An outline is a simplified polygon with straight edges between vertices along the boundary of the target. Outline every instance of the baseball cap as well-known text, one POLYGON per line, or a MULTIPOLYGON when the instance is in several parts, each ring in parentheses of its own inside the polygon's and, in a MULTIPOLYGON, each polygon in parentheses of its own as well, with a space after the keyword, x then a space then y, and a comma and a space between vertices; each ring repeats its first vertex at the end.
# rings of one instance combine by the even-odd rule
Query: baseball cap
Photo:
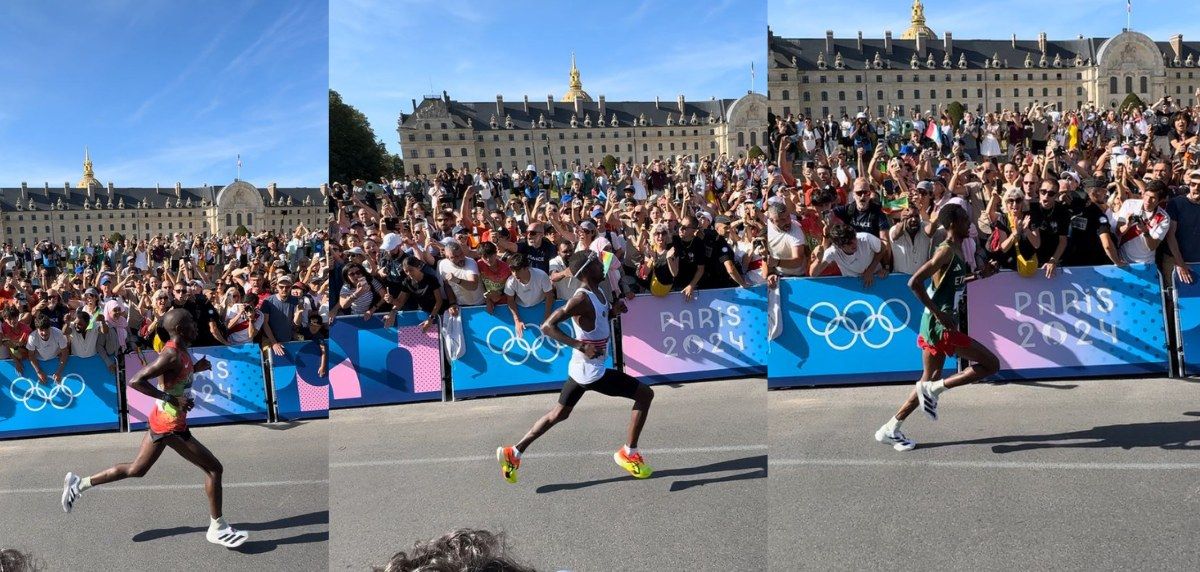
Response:
POLYGON ((900 154, 903 155, 916 154, 916 148, 909 144, 905 144, 900 147, 900 154))
POLYGON ((866 112, 858 112, 856 115, 856 119, 864 119, 867 117, 865 113, 866 112))
POLYGON ((364 255, 365 253, 361 247, 355 247, 345 251, 349 255, 364 255))
POLYGON ((384 236, 381 246, 381 249, 386 252, 390 252, 399 247, 402 242, 400 235, 395 233, 390 233, 384 236))
POLYGON ((928 191, 932 193, 934 190, 934 185, 932 181, 924 180, 926 181, 921 181, 917 183, 916 188, 922 190, 928 191))
POLYGON ((293 284, 294 282, 293 278, 289 275, 284 275, 279 278, 275 281, 279 284, 287 283, 288 284, 293 284))
POLYGON ((950 168, 944 165, 938 167, 935 171, 935 176, 941 177, 940 176, 945 173, 950 172, 950 168))
POLYGON ((112 280, 110 275, 104 274, 106 275, 102 276, 99 282, 102 285, 109 284, 112 280))
POLYGON ((731 220, 729 217, 722 215, 715 217, 715 224, 727 224, 731 222, 731 220))
POLYGON ((697 217, 704 218, 708 220, 710 222, 714 221, 712 216, 709 212, 705 211, 701 211, 696 214, 697 217))
POLYGON ((603 209, 600 207, 595 207, 591 212, 591 217, 596 218, 594 217, 599 217, 603 215, 603 209))
POLYGON ((578 225, 583 229, 591 231, 595 231, 597 227, 593 221, 589 220, 584 220, 578 225))

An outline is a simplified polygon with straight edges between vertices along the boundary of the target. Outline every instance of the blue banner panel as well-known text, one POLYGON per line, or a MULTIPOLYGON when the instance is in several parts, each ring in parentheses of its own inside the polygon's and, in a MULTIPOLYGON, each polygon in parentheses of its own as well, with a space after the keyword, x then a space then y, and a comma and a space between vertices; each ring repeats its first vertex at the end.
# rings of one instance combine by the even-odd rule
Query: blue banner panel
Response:
POLYGON ((337 318, 330 329, 328 378, 332 393, 331 407, 337 408, 434 400, 441 399, 441 362, 436 327, 422 333, 418 325, 428 314, 414 311, 398 313, 396 323, 390 328, 384 328, 381 315, 374 316, 368 321, 358 316, 337 318))
POLYGON ((767 343, 766 334, 766 286, 738 288, 698 290, 693 301, 685 301, 682 293, 674 292, 662 297, 642 295, 629 302, 629 312, 620 317, 622 332, 622 348, 626 373, 646 383, 668 383, 766 374, 767 343))
MULTIPOLYGON (((452 388, 456 398, 520 393, 561 388, 567 378, 568 365, 573 349, 561 345, 540 333, 540 326, 546 318, 544 304, 528 308, 520 308, 518 313, 527 326, 519 338, 514 331, 511 313, 506 306, 497 307, 491 315, 483 306, 461 308, 465 351, 461 358, 451 362, 452 388)), ((612 344, 610 343, 606 365, 612 368, 612 344)), ((565 304, 560 301, 555 303, 555 309, 565 304)))
POLYGON ((270 361, 275 394, 277 419, 281 421, 290 421, 300 419, 327 418, 330 404, 330 389, 328 375, 322 376, 320 371, 321 349, 320 345, 313 341, 283 343, 284 355, 280 356, 268 351, 270 361))
MULTIPOLYGON (((768 388, 901 381, 915 381, 923 374, 922 353, 916 341, 924 308, 908 288, 909 275, 895 274, 877 280, 867 289, 857 277, 791 278, 781 280, 780 287, 782 333, 770 343, 768 388)), ((946 359, 944 375, 950 375, 956 368, 956 359, 946 359)))
MULTIPOLYGON (((196 426, 245 421, 266 421, 268 417, 267 401, 261 354, 257 344, 243 344, 235 346, 219 346, 191 348, 190 353, 195 362, 206 356, 212 365, 212 370, 194 374, 191 395, 196 406, 187 414, 188 426, 196 426)), ((150 413, 156 405, 154 399, 133 389, 127 389, 128 419, 131 429, 141 430, 147 427, 150 413)), ((130 379, 144 367, 135 355, 126 355, 126 380, 130 379)), ((143 356, 150 364, 157 356, 152 352, 143 352, 143 356)), ((150 383, 160 382, 157 378, 150 383)))
MULTIPOLYGON (((99 357, 82 358, 71 356, 68 360, 60 385, 51 380, 46 384, 40 384, 30 362, 24 362, 24 375, 18 374, 11 360, 0 361, 0 381, 3 385, 3 393, 0 397, 0 439, 107 430, 116 431, 120 428, 118 409, 118 390, 115 376, 99 357)), ((51 373, 58 369, 58 357, 41 362, 40 366, 44 372, 51 373)))
POLYGON ((1041 273, 1025 278, 1014 272, 1005 272, 968 284, 968 327, 970 335, 1000 358, 1000 377, 1006 379, 1035 379, 1167 372, 1168 357, 1161 285, 1157 269, 1151 264, 1135 264, 1124 267, 1110 266, 1063 268, 1050 280, 1041 273))
POLYGON ((1173 272, 1177 301, 1177 323, 1179 324, 1180 338, 1179 342, 1183 351, 1183 374, 1192 376, 1200 375, 1200 264, 1189 264, 1195 279, 1192 284, 1188 285, 1179 281, 1177 274, 1173 272))

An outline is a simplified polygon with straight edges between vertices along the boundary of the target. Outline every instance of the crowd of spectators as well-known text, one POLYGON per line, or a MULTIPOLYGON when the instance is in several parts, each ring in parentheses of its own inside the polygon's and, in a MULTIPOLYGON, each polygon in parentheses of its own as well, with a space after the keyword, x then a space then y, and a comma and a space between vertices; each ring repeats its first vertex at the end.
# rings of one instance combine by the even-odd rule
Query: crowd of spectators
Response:
POLYGON ((1194 279, 1185 263, 1200 262, 1200 105, 1187 107, 1166 96, 1149 106, 1104 110, 1086 107, 1066 111, 1047 102, 997 113, 951 115, 949 102, 937 110, 903 116, 888 107, 888 117, 874 118, 862 111, 853 118, 777 117, 771 131, 772 153, 781 174, 768 183, 768 240, 782 276, 859 276, 866 286, 891 272, 914 274, 943 240, 944 232, 935 223, 939 209, 954 202, 969 211, 974 239, 963 247, 973 269, 988 260, 1023 275, 1052 277, 1061 266, 1153 264, 1189 283, 1194 279))

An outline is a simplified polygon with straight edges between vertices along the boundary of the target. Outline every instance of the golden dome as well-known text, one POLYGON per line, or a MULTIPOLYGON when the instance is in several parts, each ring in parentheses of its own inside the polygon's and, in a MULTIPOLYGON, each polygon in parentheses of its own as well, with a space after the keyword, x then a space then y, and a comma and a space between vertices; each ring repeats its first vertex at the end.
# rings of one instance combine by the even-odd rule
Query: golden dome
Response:
POLYGON ((85 147, 84 171, 82 177, 77 184, 77 188, 82 189, 86 189, 93 185, 97 187, 102 187, 103 185, 94 177, 93 166, 88 149, 85 147))
POLYGON ((562 99, 565 102, 573 102, 577 100, 584 102, 591 102, 592 98, 582 89, 582 84, 579 71, 576 66, 574 53, 572 53, 572 61, 571 65, 569 89, 562 99))
POLYGON ((912 18, 910 27, 901 35, 901 39, 910 40, 915 40, 919 35, 923 36, 927 39, 936 39, 936 35, 933 30, 928 27, 924 16, 923 6, 920 0, 914 0, 912 8, 912 18))

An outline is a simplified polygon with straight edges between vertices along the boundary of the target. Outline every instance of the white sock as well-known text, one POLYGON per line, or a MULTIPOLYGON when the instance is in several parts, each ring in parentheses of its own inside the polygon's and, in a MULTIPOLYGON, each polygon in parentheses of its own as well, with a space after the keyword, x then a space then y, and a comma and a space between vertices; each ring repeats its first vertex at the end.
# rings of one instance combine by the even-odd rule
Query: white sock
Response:
POLYGON ((79 492, 81 493, 92 487, 91 480, 91 476, 85 477, 81 479, 79 486, 79 492))
POLYGON ((904 421, 896 418, 897 417, 892 417, 886 424, 885 422, 884 428, 887 433, 893 433, 900 428, 900 426, 904 421))
POLYGON ((930 391, 935 397, 939 395, 949 389, 945 387, 943 380, 939 380, 934 382, 930 382, 931 384, 929 387, 930 391))
POLYGON ((210 518, 210 529, 223 529, 229 527, 225 520, 223 516, 214 519, 210 518))
POLYGON ((631 448, 626 444, 623 448, 624 452, 627 457, 631 457, 638 453, 637 447, 631 448))
POLYGON ((519 460, 521 457, 521 452, 516 446, 512 447, 513 457, 519 460))

